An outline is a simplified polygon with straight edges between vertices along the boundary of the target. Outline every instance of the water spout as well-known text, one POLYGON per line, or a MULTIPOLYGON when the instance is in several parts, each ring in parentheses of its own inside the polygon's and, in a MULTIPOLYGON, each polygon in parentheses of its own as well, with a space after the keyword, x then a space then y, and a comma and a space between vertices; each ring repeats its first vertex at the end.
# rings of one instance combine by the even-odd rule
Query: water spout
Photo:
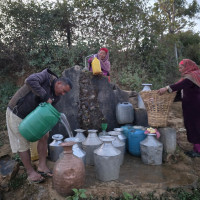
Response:
POLYGON ((61 122, 64 126, 69 136, 69 137, 73 137, 73 131, 72 133, 71 128, 66 116, 64 113, 61 113, 60 122, 61 120, 61 122))

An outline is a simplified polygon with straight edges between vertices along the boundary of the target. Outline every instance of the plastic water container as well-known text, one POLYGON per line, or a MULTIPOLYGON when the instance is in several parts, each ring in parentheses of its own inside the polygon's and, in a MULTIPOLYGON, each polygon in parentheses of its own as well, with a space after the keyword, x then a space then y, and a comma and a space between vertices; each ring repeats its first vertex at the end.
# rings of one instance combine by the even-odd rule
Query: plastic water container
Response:
POLYGON ((31 160, 34 161, 39 159, 39 157, 37 149, 38 141, 34 142, 30 142, 30 148, 31 160))
POLYGON ((34 142, 40 139, 49 131, 56 125, 60 118, 60 114, 51 104, 47 103, 42 103, 23 119, 19 126, 19 131, 24 138, 31 142, 34 142))
POLYGON ((131 124, 133 122, 134 118, 134 110, 132 104, 128 102, 121 102, 123 103, 118 103, 116 107, 116 114, 117 122, 120 124, 131 124))
POLYGON ((139 126, 138 127, 134 126, 133 128, 135 128, 129 132, 128 141, 128 147, 129 153, 130 153, 135 156, 141 156, 140 146, 140 142, 146 138, 146 135, 144 133, 145 129, 143 127, 139 126))
POLYGON ((94 58, 91 64, 92 66, 93 75, 97 75, 102 73, 101 66, 99 59, 96 58, 98 57, 94 57, 94 58))
POLYGON ((127 151, 129 148, 128 147, 128 143, 130 142, 128 142, 130 131, 133 131, 134 129, 132 125, 124 125, 126 126, 121 126, 122 130, 123 128, 123 133, 126 137, 127 138, 126 147, 127 151))
POLYGON ((132 130, 134 130, 132 125, 128 125, 130 124, 122 126, 120 127, 123 128, 123 133, 128 139, 129 132, 132 130))

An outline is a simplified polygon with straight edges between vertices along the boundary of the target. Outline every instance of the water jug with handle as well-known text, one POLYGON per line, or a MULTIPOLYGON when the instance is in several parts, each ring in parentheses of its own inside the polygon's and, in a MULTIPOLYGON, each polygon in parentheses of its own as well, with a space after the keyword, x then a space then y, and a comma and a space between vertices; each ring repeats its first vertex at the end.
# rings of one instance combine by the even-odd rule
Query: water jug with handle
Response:
POLYGON ((118 103, 116 107, 116 117, 118 124, 129 124, 133 122, 134 120, 134 110, 132 104, 128 102, 121 102, 123 103, 118 103))
POLYGON ((93 75, 98 75, 102 73, 100 62, 98 58, 96 57, 95 56, 91 64, 92 65, 92 69, 93 75))
POLYGON ((60 114, 51 104, 47 103, 40 103, 39 106, 26 116, 22 121, 19 126, 19 131, 22 136, 26 139, 31 142, 34 142, 40 139, 49 131, 56 125, 60 118, 60 114))

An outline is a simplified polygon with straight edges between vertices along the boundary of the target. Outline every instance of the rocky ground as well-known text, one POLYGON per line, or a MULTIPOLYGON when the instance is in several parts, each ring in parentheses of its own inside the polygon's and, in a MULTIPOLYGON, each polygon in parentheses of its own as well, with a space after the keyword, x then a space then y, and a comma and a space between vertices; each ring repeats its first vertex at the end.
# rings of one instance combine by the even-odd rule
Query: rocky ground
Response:
MULTIPOLYGON (((86 193, 89 199, 114 199, 122 196, 123 191, 130 194, 135 195, 135 199, 156 199, 163 197, 163 199, 177 199, 173 197, 174 188, 183 188, 189 192, 195 188, 199 187, 198 179, 200 175, 200 158, 190 158, 184 155, 184 150, 191 150, 192 146, 187 142, 186 133, 183 125, 181 107, 181 103, 173 103, 170 111, 168 123, 170 127, 174 127, 177 132, 177 149, 175 155, 161 166, 148 166, 143 164, 140 159, 126 154, 125 162, 121 168, 119 180, 105 183, 95 179, 95 174, 94 167, 86 167, 86 182, 83 188, 86 189, 86 193)), ((66 198, 60 196, 52 187, 52 179, 47 179, 43 184, 29 184, 26 180, 26 174, 24 169, 18 161, 13 168, 14 172, 12 172, 7 180, 2 175, 0 178, 1 188, 1 194, 0 199, 13 200, 11 199, 30 200, 41 200, 39 199, 61 200, 66 198)), ((6 159, 10 156, 12 156, 10 149, 6 130, 0 133, 0 159, 6 159)), ((48 161, 49 168, 53 168, 54 164, 53 162, 48 161)), ((37 161, 33 163, 36 168, 37 166, 37 161)), ((14 156, 15 160, 19 161, 17 156, 14 156)), ((130 200, 134 198, 126 198, 130 200)))

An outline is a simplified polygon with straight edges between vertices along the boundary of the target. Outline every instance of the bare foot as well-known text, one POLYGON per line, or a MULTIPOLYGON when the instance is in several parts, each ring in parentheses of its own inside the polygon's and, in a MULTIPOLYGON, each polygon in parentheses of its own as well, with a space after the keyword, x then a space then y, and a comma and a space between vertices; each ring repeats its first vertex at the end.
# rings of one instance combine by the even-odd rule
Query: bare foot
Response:
POLYGON ((29 175, 28 173, 28 178, 27 178, 29 181, 38 182, 36 181, 40 182, 44 181, 44 177, 43 177, 38 173, 35 171, 31 172, 29 175))

